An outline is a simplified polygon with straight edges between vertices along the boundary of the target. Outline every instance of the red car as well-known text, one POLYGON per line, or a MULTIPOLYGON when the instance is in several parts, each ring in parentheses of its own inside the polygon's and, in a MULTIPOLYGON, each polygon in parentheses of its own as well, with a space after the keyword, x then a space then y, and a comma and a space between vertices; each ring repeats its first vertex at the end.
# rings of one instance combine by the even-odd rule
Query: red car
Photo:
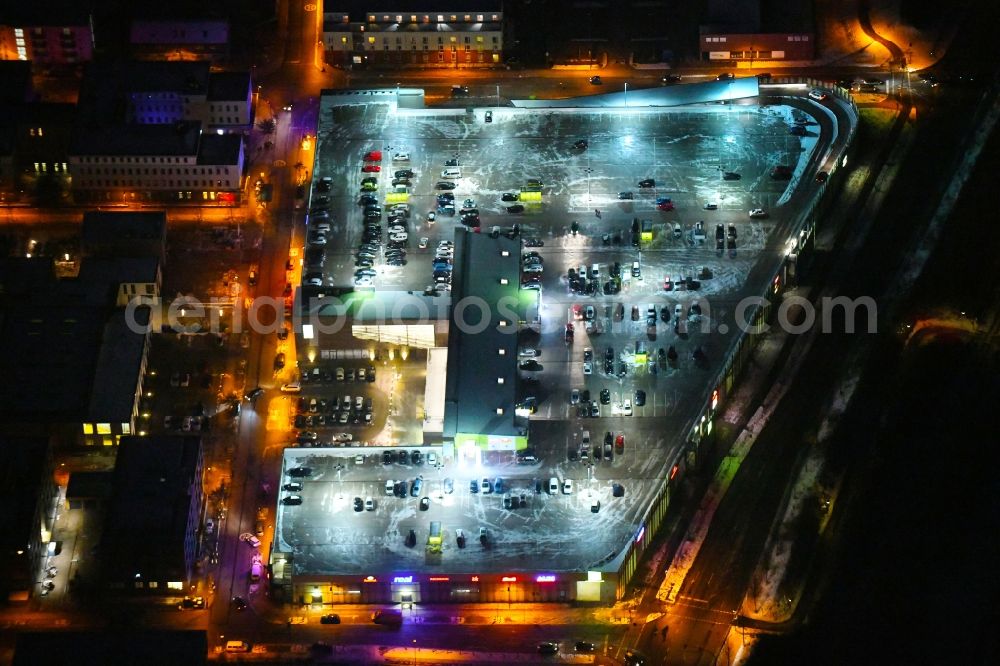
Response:
POLYGON ((657 208, 661 211, 674 211, 674 206, 672 202, 665 202, 658 204, 657 208))
POLYGON ((382 154, 381 151, 376 150, 367 152, 364 156, 364 161, 375 162, 380 162, 382 158, 382 154))
POLYGON ((381 167, 376 164, 367 164, 362 167, 362 172, 369 173, 377 173, 381 171, 381 167))
POLYGON ((616 454, 622 454, 624 451, 625 442, 625 438, 623 433, 619 433, 615 439, 615 450, 616 454))

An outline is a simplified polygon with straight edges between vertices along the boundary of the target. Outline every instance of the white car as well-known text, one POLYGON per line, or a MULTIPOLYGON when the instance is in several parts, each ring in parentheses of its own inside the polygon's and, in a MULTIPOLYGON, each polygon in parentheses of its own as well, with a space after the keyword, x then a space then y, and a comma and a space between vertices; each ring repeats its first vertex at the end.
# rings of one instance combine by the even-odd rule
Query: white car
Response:
POLYGON ((426 220, 430 223, 434 223, 436 219, 436 212, 432 211, 427 212, 426 220))
POLYGON ((530 358, 534 358, 540 356, 540 351, 535 348, 524 348, 519 351, 519 355, 523 357, 530 358))
POLYGON ((260 545, 260 541, 258 537, 250 533, 242 533, 239 537, 240 541, 242 541, 248 544, 253 548, 258 548, 260 545))
POLYGON ((418 243, 418 248, 421 249, 425 249, 428 247, 429 239, 426 237, 421 237, 418 243))
POLYGON ((550 495, 557 494, 559 489, 559 480, 555 477, 550 477, 548 485, 548 491, 550 495))
POLYGON ((593 365, 591 361, 587 361, 583 363, 583 375, 591 375, 593 372, 593 365))
POLYGON ((368 276, 359 277, 354 279, 354 285, 360 287, 367 287, 374 286, 374 279, 368 276))
POLYGON ((760 219, 769 217, 767 213, 764 209, 760 208, 756 208, 749 211, 749 218, 758 218, 760 219))
POLYGON ((349 433, 339 433, 333 437, 333 440, 339 442, 348 442, 353 440, 353 435, 349 433))
POLYGON ((393 232, 395 233, 390 233, 389 238, 390 241, 400 242, 404 242, 408 240, 408 234, 404 232, 393 232))
POLYGON ((400 152, 393 155, 393 161, 400 162, 410 162, 410 157, 407 152, 400 152))
POLYGON ((534 264, 532 265, 524 266, 521 272, 528 273, 543 273, 543 266, 539 264, 534 264))
POLYGON ((365 510, 368 511, 375 511, 375 506, 373 498, 369 496, 365 498, 364 502, 365 510))
POLYGON ((706 210, 717 210, 718 208, 718 203, 716 202, 708 202, 703 205, 703 209, 706 210))
POLYGON ((633 414, 633 410, 631 400, 626 400, 622 403, 621 410, 622 415, 626 416, 630 416, 633 414))
POLYGON ((385 481, 385 494, 388 496, 393 496, 395 487, 395 481, 391 479, 385 481))
POLYGON ((572 494, 573 490, 573 483, 571 479, 566 479, 563 481, 562 490, 563 494, 572 494))

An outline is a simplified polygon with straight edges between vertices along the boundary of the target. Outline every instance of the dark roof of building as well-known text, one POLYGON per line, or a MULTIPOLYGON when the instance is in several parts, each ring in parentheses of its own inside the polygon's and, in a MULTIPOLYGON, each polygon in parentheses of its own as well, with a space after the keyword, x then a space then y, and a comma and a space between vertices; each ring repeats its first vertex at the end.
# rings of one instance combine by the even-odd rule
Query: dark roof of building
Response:
POLYGON ((87 3, 76 0, 46 0, 45 2, 29 3, 6 3, 0 16, 0 24, 15 27, 44 26, 82 26, 90 24, 91 14, 87 3))
POLYGON ((127 124, 81 127, 74 134, 70 155, 115 155, 138 156, 144 155, 169 156, 193 156, 197 155, 202 123, 194 121, 185 121, 172 124, 127 124))
POLYGON ((0 346, 5 356, 4 382, 0 382, 0 413, 6 420, 81 422, 87 412, 96 361, 106 318, 106 311, 88 305, 68 303, 45 303, 49 294, 39 294, 30 301, 7 304, 0 320, 0 346))
POLYGON ((110 496, 113 482, 113 472, 105 471, 84 471, 71 473, 67 486, 65 496, 67 500, 96 498, 105 499, 110 496))
POLYGON ((0 515, 0 547, 5 554, 23 548, 32 541, 31 532, 39 527, 34 523, 39 495, 39 487, 48 465, 48 441, 44 438, 5 438, 0 439, 0 501, 4 507, 0 515))
POLYGON ((33 95, 31 61, 9 60, 0 60, 0 104, 7 105, 17 105, 29 102, 33 95))
POLYGON ((128 331, 121 319, 125 314, 115 309, 118 286, 123 282, 153 282, 157 273, 157 258, 85 259, 78 278, 58 280, 53 275, 51 258, 17 259, 0 259, 0 347, 4 353, 5 381, 0 384, 0 417, 12 421, 81 422, 96 414, 95 410, 107 408, 110 416, 125 416, 119 422, 130 422, 131 406, 126 411, 121 405, 134 401, 142 357, 136 357, 136 346, 144 343, 145 335, 128 331))
POLYGON ((174 92, 178 94, 207 94, 209 77, 209 63, 205 61, 111 61, 87 63, 78 99, 80 120, 83 126, 116 126, 129 120, 130 100, 133 96, 151 93, 174 92))
POLYGON ((164 211, 86 211, 83 216, 81 235, 81 246, 85 254, 93 247, 110 243, 125 246, 134 241, 155 241, 160 244, 164 241, 166 232, 166 216, 164 211))
POLYGON ((141 307, 128 312, 122 308, 114 312, 105 326, 103 339, 97 359, 87 418, 87 422, 131 423, 139 387, 142 364, 149 338, 140 332, 150 323, 150 308, 141 307), (142 328, 132 331, 133 326, 142 328))
POLYGON ((18 632, 12 666, 68 665, 79 666, 107 666, 111 664, 141 664, 145 666, 196 666, 207 663, 208 653, 208 642, 205 630, 145 630, 130 628, 123 632, 101 631, 86 632, 80 631, 18 632))
POLYGON ((191 513, 192 493, 199 493, 201 458, 201 437, 164 435, 151 437, 121 437, 116 460, 112 496, 108 506, 101 544, 102 556, 109 579, 132 578, 138 575, 141 580, 185 580, 185 546, 191 513))
POLYGON ((476 0, 472 2, 465 0, 342 0, 334 6, 326 8, 327 12, 346 11, 350 14, 352 20, 365 20, 367 15, 378 13, 401 14, 433 14, 437 13, 472 14, 490 12, 498 12, 502 10, 502 0, 476 0))
POLYGON ((197 163, 201 165, 237 165, 242 147, 242 134, 218 134, 208 133, 202 135, 197 158, 197 163))
POLYGON ((459 433, 506 436, 523 434, 523 429, 514 424, 517 374, 518 321, 501 315, 518 310, 520 285, 520 239, 492 238, 488 234, 456 233, 452 292, 453 304, 449 327, 448 372, 446 385, 444 434, 449 437, 459 433), (489 319, 483 323, 483 311, 489 319), (503 414, 496 413, 498 408, 503 408, 503 414))
POLYGON ((114 304, 117 298, 120 285, 124 283, 159 283, 159 258, 152 256, 144 257, 87 257, 82 262, 78 277, 61 281, 62 293, 73 296, 77 301, 99 307, 106 307, 114 304))
POLYGON ((220 72, 210 74, 208 96, 208 101, 246 101, 250 94, 251 77, 249 72, 220 72))

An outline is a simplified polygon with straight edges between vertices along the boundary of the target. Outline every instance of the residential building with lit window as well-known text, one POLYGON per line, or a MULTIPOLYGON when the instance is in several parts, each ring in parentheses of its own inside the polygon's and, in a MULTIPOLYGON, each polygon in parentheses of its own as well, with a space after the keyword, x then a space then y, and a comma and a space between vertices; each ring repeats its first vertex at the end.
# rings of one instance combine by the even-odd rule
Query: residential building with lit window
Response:
POLYGON ((78 201, 110 202, 208 203, 233 204, 239 201, 245 160, 243 134, 252 124, 251 80, 248 73, 211 73, 207 62, 129 62, 123 63, 94 64, 88 67, 81 91, 78 116, 69 161, 73 192, 78 201))
POLYGON ((102 563, 102 581, 104 589, 112 593, 168 595, 182 596, 189 587, 195 574, 200 520, 203 500, 202 485, 204 462, 200 436, 167 436, 150 437, 123 437, 117 453, 113 478, 113 487, 100 544, 102 563))
POLYGON ((395 2, 359 2, 355 0, 341 0, 325 3, 323 18, 323 41, 327 62, 334 65, 356 67, 390 65, 453 67, 491 66, 501 62, 503 45, 503 22, 502 3, 497 0, 477 0, 473 2, 459 2, 448 0, 427 0, 395 2))
POLYGON ((87 4, 68 0, 59 0, 55 2, 25 3, 5 3, 0 13, 0 60, 27 60, 45 66, 73 66, 90 61, 94 51, 93 19, 87 4))

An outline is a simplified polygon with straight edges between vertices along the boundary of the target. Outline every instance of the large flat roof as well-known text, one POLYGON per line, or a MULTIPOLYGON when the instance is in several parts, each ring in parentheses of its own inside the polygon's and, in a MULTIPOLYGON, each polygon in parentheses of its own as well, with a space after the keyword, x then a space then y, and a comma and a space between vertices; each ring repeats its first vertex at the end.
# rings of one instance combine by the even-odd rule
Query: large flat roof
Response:
POLYGON ((36 522, 39 486, 48 463, 48 442, 46 438, 6 437, 0 439, 0 501, 4 507, 0 530, 0 543, 4 544, 4 553, 12 553, 33 542, 32 532, 39 530, 36 522))
MULTIPOLYGON (((528 571, 576 572, 617 569, 617 559, 641 528, 642 516, 660 482, 652 468, 660 463, 647 456, 632 479, 625 479, 610 468, 595 469, 591 479, 581 478, 578 463, 491 466, 488 470, 451 460, 442 469, 410 465, 381 466, 381 449, 361 448, 292 448, 284 450, 281 484, 293 479, 303 483, 303 505, 277 505, 274 552, 292 554, 293 576, 306 580, 324 576, 376 576, 388 573, 478 573, 528 571), (425 484, 420 494, 430 499, 427 511, 418 509, 418 498, 389 496, 384 493, 385 480, 405 480, 408 484, 420 474, 425 484), (469 493, 470 480, 494 479, 501 476, 512 497, 525 496, 526 506, 506 509, 502 493, 469 493), (548 477, 565 478, 576 477, 574 493, 547 493, 548 477), (443 540, 440 554, 426 550, 431 521, 441 522, 443 540), (354 512, 352 499, 370 497, 377 503, 375 511, 354 512), (309 466, 312 475, 303 478, 286 476, 288 468, 309 466), (625 485, 624 497, 612 497, 612 482, 619 480, 625 485), (491 547, 483 549, 478 540, 481 527, 488 531, 491 547), (459 548, 455 538, 460 528, 469 539, 466 548, 459 548), (444 494, 442 483, 446 477, 454 480, 454 493, 444 494), (415 547, 406 547, 405 538, 412 528, 417 538, 415 547), (599 513, 590 512, 592 498, 602 502, 599 513), (535 493, 534 479, 543 483, 543 493, 535 493), (357 452, 365 456, 362 465, 355 462, 357 452)), ((436 451, 440 459, 441 449, 424 446, 422 452, 436 451)))
POLYGON ((453 306, 449 324, 448 371, 445 396, 444 436, 453 437, 458 433, 504 436, 524 435, 525 428, 515 423, 514 406, 516 400, 518 321, 511 321, 507 313, 516 307, 520 285, 520 238, 494 237, 485 234, 456 233, 452 292, 453 306))

